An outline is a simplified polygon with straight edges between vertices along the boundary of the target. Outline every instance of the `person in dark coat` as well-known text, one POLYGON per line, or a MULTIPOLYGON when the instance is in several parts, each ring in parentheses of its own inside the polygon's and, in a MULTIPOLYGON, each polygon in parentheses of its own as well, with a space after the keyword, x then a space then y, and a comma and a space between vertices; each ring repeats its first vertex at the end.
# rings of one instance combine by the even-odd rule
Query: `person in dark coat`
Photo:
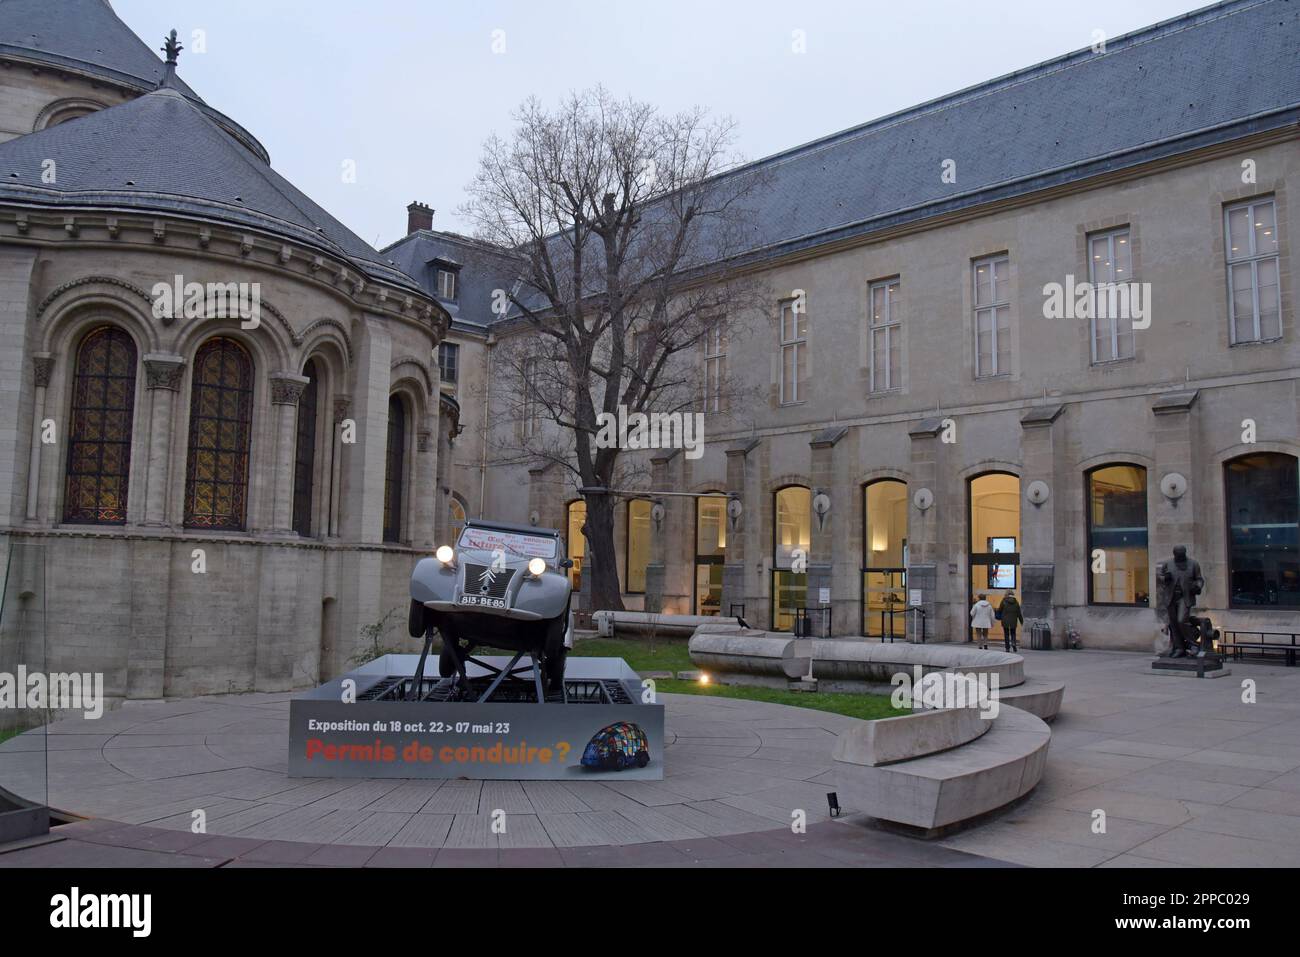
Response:
POLYGON ((1017 630, 1024 620, 1021 607, 1014 594, 1009 593, 1004 596, 997 609, 998 617, 1001 621, 1004 637, 1004 646, 1006 651, 1017 651, 1017 630))

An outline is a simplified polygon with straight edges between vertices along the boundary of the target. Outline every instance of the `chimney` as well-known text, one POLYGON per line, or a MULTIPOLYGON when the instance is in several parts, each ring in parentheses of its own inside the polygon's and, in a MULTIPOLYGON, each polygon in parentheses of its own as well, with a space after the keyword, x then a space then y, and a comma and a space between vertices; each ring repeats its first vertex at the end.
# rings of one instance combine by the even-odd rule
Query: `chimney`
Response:
POLYGON ((424 204, 417 201, 407 206, 408 218, 408 235, 422 229, 431 230, 435 210, 424 204))

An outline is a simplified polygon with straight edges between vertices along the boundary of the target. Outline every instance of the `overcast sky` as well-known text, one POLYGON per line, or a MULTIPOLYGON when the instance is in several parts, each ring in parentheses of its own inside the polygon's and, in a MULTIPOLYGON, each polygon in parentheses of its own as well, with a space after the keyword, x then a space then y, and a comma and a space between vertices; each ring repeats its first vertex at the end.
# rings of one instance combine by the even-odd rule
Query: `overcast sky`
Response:
POLYGON ((274 167, 368 241, 382 247, 405 233, 405 205, 417 199, 436 208, 435 228, 469 231, 458 212, 486 136, 509 133, 513 109, 530 94, 552 105, 567 92, 601 84, 617 94, 648 101, 668 112, 699 105, 738 122, 737 152, 751 160, 1091 44, 1097 29, 1112 37, 1205 5, 1193 0, 1042 0, 863 2, 744 0, 535 0, 531 2, 411 0, 111 0, 117 14, 155 49, 172 27, 188 48, 180 57, 180 74, 202 97, 250 130, 268 148, 274 167), (343 163, 355 161, 356 183, 343 183, 343 163), (206 52, 194 51, 193 31, 204 30, 206 52), (802 31, 806 53, 794 53, 795 31, 802 31))

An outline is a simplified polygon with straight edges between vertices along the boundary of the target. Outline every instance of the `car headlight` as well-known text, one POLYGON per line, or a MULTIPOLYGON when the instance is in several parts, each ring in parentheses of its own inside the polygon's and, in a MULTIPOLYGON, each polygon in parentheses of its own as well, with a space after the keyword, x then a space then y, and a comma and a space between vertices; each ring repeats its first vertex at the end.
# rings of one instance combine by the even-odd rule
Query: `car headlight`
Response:
POLYGON ((540 577, 544 572, 546 568, 546 564, 545 560, 539 557, 534 557, 529 562, 527 567, 530 574, 536 577, 540 577))
POLYGON ((435 552, 435 556, 439 562, 444 565, 448 565, 452 563, 454 558, 454 551, 450 545, 442 545, 437 548, 435 552))

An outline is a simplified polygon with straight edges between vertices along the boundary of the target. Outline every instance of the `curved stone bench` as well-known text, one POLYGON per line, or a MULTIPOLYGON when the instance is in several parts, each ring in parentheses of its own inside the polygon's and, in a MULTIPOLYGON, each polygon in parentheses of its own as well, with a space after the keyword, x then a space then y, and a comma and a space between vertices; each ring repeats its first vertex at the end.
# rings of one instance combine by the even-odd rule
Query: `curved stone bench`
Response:
POLYGON ((777 637, 761 630, 736 628, 712 630, 701 628, 691 638, 688 646, 691 661, 704 670, 728 674, 777 679, 783 685, 808 673, 810 640, 797 640, 787 636, 777 637))
POLYGON ((888 684, 896 673, 914 674, 914 669, 919 666, 922 673, 959 671, 964 673, 998 675, 999 688, 1009 688, 1024 683, 1023 658, 1020 654, 974 648, 962 645, 920 645, 897 642, 886 643, 861 640, 812 639, 812 673, 821 687, 823 680, 832 686, 824 690, 867 690, 862 686, 888 684))
POLYGON ((918 711, 894 717, 863 721, 839 735, 833 754, 834 760, 874 767, 945 751, 967 744, 989 731, 993 722, 981 717, 979 709, 962 707, 918 711))
POLYGON ((1011 803, 1031 791, 1042 775, 1052 732, 1039 717, 1004 703, 984 734, 958 747, 877 766, 864 763, 854 735, 842 736, 833 755, 836 787, 842 805, 885 821, 916 828, 931 836, 1011 803))
POLYGON ((702 626, 720 626, 736 629, 741 627, 736 619, 711 616, 660 614, 647 612, 602 610, 592 614, 593 623, 602 637, 614 637, 618 634, 642 636, 654 634, 666 637, 687 637, 695 633, 702 626))

